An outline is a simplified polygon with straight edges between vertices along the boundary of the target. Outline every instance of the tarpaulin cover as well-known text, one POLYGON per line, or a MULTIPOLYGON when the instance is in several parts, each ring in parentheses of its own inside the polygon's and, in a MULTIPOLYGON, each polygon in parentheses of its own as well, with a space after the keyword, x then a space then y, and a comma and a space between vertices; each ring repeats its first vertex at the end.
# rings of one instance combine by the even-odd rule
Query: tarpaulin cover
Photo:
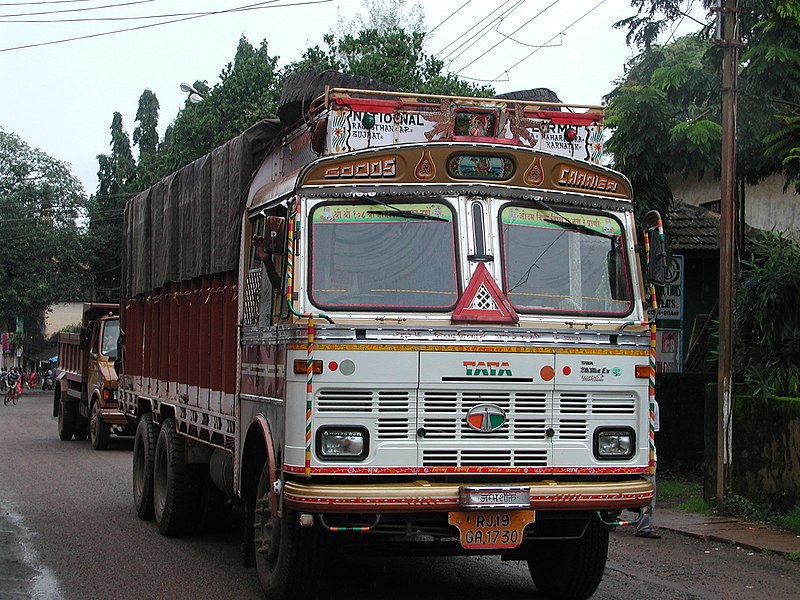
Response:
POLYGON ((160 288, 166 283, 192 280, 197 277, 237 270, 242 218, 251 176, 265 154, 277 138, 282 128, 277 119, 261 122, 132 198, 125 206, 123 233, 123 300, 160 288))

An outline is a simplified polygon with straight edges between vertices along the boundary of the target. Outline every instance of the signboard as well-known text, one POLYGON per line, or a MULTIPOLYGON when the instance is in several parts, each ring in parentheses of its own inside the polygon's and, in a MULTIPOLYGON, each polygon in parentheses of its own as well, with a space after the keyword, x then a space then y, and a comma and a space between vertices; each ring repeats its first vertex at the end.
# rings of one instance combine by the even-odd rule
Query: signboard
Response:
MULTIPOLYGON (((437 113, 427 113, 410 111, 386 112, 372 112, 338 109, 333 109, 329 115, 327 148, 334 154, 369 148, 384 147, 388 145, 427 142, 429 135, 438 140, 443 134, 436 129, 442 126, 442 117, 437 113), (364 122, 372 123, 369 128, 365 127, 364 122)), ((550 124, 544 136, 536 127, 525 127, 523 146, 534 142, 534 148, 573 158, 580 159, 600 164, 603 154, 603 129, 601 125, 565 124, 550 124), (567 141, 565 133, 569 127, 575 134, 573 141, 567 141)), ((507 119, 501 126, 500 137, 506 139, 517 139, 507 119)))
POLYGON ((682 321, 683 317, 683 295, 684 273, 684 257, 680 255, 673 255, 668 269, 667 280, 658 298, 658 306, 657 319, 672 320, 682 321))
POLYGON ((681 372, 682 368, 682 334, 681 330, 662 329, 657 331, 656 344, 656 373, 673 372, 681 372))

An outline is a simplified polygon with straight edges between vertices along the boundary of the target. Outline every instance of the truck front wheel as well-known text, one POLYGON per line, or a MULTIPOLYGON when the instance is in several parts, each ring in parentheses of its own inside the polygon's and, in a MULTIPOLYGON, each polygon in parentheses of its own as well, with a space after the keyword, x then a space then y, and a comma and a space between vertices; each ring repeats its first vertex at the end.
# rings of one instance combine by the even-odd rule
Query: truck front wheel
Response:
POLYGON ((157 428, 150 413, 145 413, 140 418, 135 435, 133 451, 133 493, 136 510, 140 519, 152 521, 155 517, 153 491, 154 469, 155 452, 158 434, 157 428))
POLYGON ((63 400, 59 400, 58 425, 58 431, 60 439, 64 441, 68 441, 73 437, 75 430, 76 406, 74 402, 66 402, 63 400))
POLYGON ((319 525, 315 524, 311 527, 300 527, 298 513, 284 507, 283 518, 271 517, 271 504, 273 496, 270 492, 269 475, 265 466, 259 480, 255 512, 255 560, 258 577, 267 598, 278 600, 287 600, 316 597, 315 591, 320 577, 310 577, 308 573, 320 573, 323 562, 324 546, 319 525))
POLYGON ((173 419, 165 419, 162 423, 155 448, 153 490, 155 518, 161 535, 170 536, 183 535, 191 532, 197 523, 200 507, 199 478, 196 473, 186 461, 185 438, 176 431, 173 419))
POLYGON ((102 421, 100 413, 99 403, 95 401, 92 405, 91 415, 89 425, 89 432, 92 445, 95 450, 106 450, 109 444, 111 432, 111 427, 102 421))
POLYGON ((588 599, 595 593, 604 573, 607 556, 609 535, 607 527, 596 518, 591 518, 581 538, 564 540, 543 540, 534 542, 529 549, 527 563, 534 583, 538 591, 546 597, 580 600, 588 599))

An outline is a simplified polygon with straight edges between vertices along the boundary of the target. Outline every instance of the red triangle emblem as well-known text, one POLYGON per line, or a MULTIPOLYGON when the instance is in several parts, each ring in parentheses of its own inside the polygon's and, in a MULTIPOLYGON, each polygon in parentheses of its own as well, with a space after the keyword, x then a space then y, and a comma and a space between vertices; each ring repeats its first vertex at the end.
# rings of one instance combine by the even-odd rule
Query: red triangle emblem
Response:
POLYGON ((451 318, 452 322, 481 322, 504 323, 517 323, 519 319, 518 315, 500 288, 491 276, 483 263, 479 263, 464 293, 459 301, 451 318))

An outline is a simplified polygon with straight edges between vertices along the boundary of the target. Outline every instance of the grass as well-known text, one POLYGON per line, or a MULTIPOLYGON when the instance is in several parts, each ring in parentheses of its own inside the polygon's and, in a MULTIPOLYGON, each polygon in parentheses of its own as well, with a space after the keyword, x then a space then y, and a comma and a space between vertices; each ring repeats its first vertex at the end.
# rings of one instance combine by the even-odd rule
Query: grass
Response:
POLYGON ((663 507, 691 513, 710 514, 711 510, 703 498, 703 488, 702 481, 690 477, 675 475, 668 473, 657 477, 657 504, 663 507))

